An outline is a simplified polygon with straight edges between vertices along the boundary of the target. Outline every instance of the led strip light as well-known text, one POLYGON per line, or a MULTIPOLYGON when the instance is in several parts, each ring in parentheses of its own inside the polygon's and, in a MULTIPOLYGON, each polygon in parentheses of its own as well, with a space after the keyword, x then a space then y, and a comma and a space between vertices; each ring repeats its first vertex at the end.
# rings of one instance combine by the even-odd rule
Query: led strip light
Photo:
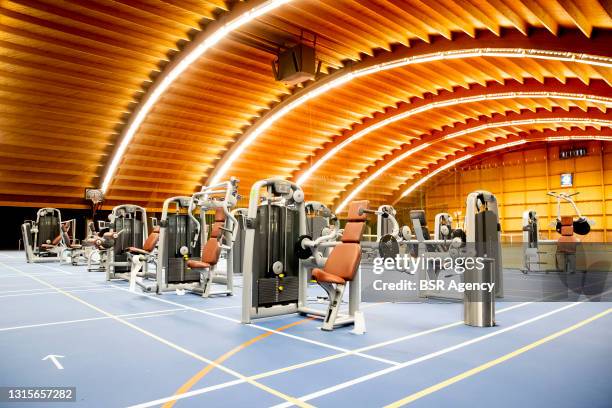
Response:
MULTIPOLYGON (((559 137, 549 137, 542 139, 528 139, 510 142, 498 146, 494 146, 484 150, 484 152, 491 152, 528 143, 528 142, 541 140, 552 141, 586 140, 605 141, 612 141, 612 136, 561 136, 559 137)), ((464 161, 478 155, 478 153, 474 154, 468 154, 452 161, 424 176, 414 183, 403 192, 400 197, 393 202, 393 205, 410 194, 416 189, 433 177, 443 171, 447 170, 464 161)))
POLYGON ((458 159, 452 161, 441 167, 426 175, 413 184, 407 189, 401 195, 400 199, 406 197, 411 193, 417 188, 428 180, 441 172, 446 170, 474 156, 471 154, 467 155, 462 157, 458 159))
POLYGON ((485 124, 472 128, 452 133, 440 138, 434 138, 430 141, 421 144, 395 158, 387 163, 366 179, 354 189, 348 195, 335 210, 339 214, 354 197, 384 172, 398 163, 418 152, 440 141, 447 140, 488 129, 509 126, 515 126, 532 124, 555 123, 578 123, 588 125, 612 126, 612 121, 597 121, 581 118, 544 118, 540 119, 519 120, 503 122, 485 124))
MULTIPOLYGON (((307 101, 344 84, 355 78, 390 69, 416 64, 435 61, 479 57, 529 58, 581 63, 595 66, 612 67, 612 58, 587 54, 557 51, 515 48, 476 48, 470 49, 447 51, 408 57, 359 69, 349 71, 321 86, 316 86, 311 90, 306 89, 304 94, 275 111, 274 109, 247 130, 242 141, 237 141, 230 153, 212 173, 210 183, 214 184, 220 181, 233 164, 247 147, 253 143, 255 139, 281 118, 307 101)), ((312 173, 310 169, 298 180, 297 184, 304 184, 312 173)), ((315 171, 321 164, 317 162, 313 166, 315 171)))
MULTIPOLYGON (((105 194, 123 157, 136 132, 152 108, 169 87, 185 70, 208 50, 217 44, 229 34, 255 19, 292 0, 267 0, 258 5, 247 10, 235 17, 223 16, 217 22, 226 18, 230 20, 215 29, 209 35, 206 30, 200 34, 201 39, 198 43, 198 37, 183 52, 181 59, 170 64, 162 74, 159 81, 154 83, 140 104, 133 113, 122 134, 120 143, 114 153, 103 180, 101 188, 105 194)), ((214 20, 211 24, 217 23, 214 20)))
POLYGON ((568 100, 580 100, 595 103, 601 103, 608 106, 612 105, 612 99, 589 95, 555 92, 512 92, 508 93, 503 93, 487 95, 480 95, 471 97, 459 98, 446 101, 435 102, 413 109, 383 120, 356 133, 333 148, 316 162, 305 172, 298 179, 297 184, 301 185, 305 184, 313 173, 345 147, 351 143, 376 130, 395 122, 405 119, 414 115, 428 111, 432 109, 488 100, 518 99, 521 98, 554 98, 568 100))

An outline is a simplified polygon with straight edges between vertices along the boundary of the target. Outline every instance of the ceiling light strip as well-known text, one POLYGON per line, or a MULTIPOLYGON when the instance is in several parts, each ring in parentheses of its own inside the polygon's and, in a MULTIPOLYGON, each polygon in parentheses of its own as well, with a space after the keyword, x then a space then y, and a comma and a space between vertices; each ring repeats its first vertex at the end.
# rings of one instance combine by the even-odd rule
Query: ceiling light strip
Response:
POLYGON ((350 193, 334 211, 340 213, 352 199, 366 187, 383 173, 401 161, 426 148, 439 141, 452 139, 492 128, 496 128, 508 126, 514 126, 551 123, 573 123, 589 125, 612 126, 612 121, 596 120, 581 118, 567 118, 562 117, 558 118, 548 118, 520 120, 501 122, 485 124, 472 128, 449 134, 443 137, 435 137, 428 141, 419 145, 395 158, 387 163, 366 179, 354 189, 350 193))
MULTIPOLYGON (((292 101, 271 110, 245 132, 242 140, 238 140, 214 170, 210 177, 210 183, 214 184, 220 181, 246 148, 253 143, 255 139, 277 121, 290 112, 308 101, 332 89, 339 87, 355 78, 390 69, 428 62, 453 59, 481 57, 532 58, 571 62, 606 67, 612 67, 612 58, 602 56, 570 52, 534 49, 512 48, 476 48, 469 49, 446 51, 403 58, 360 69, 349 68, 339 76, 319 86, 315 83, 311 88, 305 88, 302 95, 298 96, 292 101)), ((313 172, 309 172, 307 178, 301 177, 297 184, 303 184, 313 172)), ((317 161, 314 165, 317 169, 320 165, 317 161)))
POLYGON ((152 85, 132 114, 121 135, 119 144, 116 148, 106 170, 101 188, 103 192, 107 191, 118 167, 127 149, 139 127, 153 107, 176 79, 193 63, 197 60, 208 50, 217 44, 229 34, 255 19, 292 0, 270 0, 262 1, 256 0, 238 5, 239 9, 233 10, 216 21, 211 22, 209 28, 199 34, 181 53, 175 60, 171 62, 152 85), (244 7, 250 7, 246 10, 242 11, 244 7))
POLYGON ((544 140, 553 142, 558 141, 581 140, 606 141, 612 141, 612 137, 608 136, 562 136, 560 137, 548 137, 544 139, 528 139, 506 143, 498 146, 494 146, 484 150, 483 152, 477 152, 473 154, 468 154, 452 161, 424 176, 414 183, 403 192, 400 197, 393 202, 393 205, 409 195, 420 186, 439 173, 449 169, 466 160, 482 153, 500 150, 532 142, 544 140))

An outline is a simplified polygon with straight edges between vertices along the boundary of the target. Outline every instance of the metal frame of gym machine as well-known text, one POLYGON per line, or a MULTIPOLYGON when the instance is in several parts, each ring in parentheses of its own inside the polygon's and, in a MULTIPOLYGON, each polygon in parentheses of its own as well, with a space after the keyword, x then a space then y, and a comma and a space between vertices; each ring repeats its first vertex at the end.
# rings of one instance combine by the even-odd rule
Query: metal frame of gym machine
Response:
MULTIPOLYGON (((169 291, 180 290, 186 290, 206 297, 218 295, 233 295, 233 243, 236 237, 237 221, 229 209, 236 204, 238 198, 237 189, 238 179, 232 178, 231 180, 210 186, 203 186, 200 192, 194 194, 190 197, 184 196, 170 198, 165 201, 160 222, 160 237, 158 247, 156 276, 157 282, 155 291, 159 294, 169 291), (201 272, 197 281, 169 283, 169 266, 168 240, 169 236, 168 223, 168 207, 173 202, 186 209, 187 219, 194 223, 196 231, 187 246, 180 248, 181 255, 189 257, 190 251, 197 252, 196 259, 200 256, 200 250, 205 244, 210 231, 206 221, 206 211, 218 208, 223 208, 226 219, 225 228, 223 228, 224 242, 230 243, 221 245, 222 255, 225 251, 226 261, 226 276, 216 275, 216 266, 204 276, 201 272), (221 284, 226 285, 226 290, 212 291, 213 284, 221 284), (200 217, 199 221, 193 214, 197 206, 200 208, 200 217), (199 238, 199 245, 196 244, 199 238)), ((186 259, 181 259, 179 263, 183 269, 183 275, 186 268, 186 259)))
MULTIPOLYGON (((301 244, 313 248, 316 241, 309 240, 303 189, 295 183, 282 179, 272 179, 259 180, 251 188, 246 224, 243 270, 243 284, 242 323, 248 324, 254 319, 297 313, 325 318, 328 310, 315 309, 307 306, 308 300, 307 296, 311 262, 298 259, 296 246, 301 244), (255 250, 256 234, 266 235, 267 252, 265 256, 265 265, 271 278, 261 278, 255 275, 255 250), (285 234, 279 239, 283 247, 280 255, 283 261, 298 262, 289 266, 279 260, 272 262, 271 241, 272 234, 277 234, 278 239, 281 233, 285 234), (298 231, 289 230, 287 223, 289 211, 297 212, 298 231), (272 213, 274 207, 280 207, 279 214, 284 209, 285 217, 282 221, 273 218, 272 213), (262 302, 259 295, 272 296, 270 292, 274 292, 274 300, 266 303, 262 302), (265 187, 268 195, 260 204, 261 191, 265 187), (261 222, 266 214, 265 225, 261 222), (259 211, 264 206, 267 210, 259 211), (290 271, 290 266, 296 269, 290 271), (288 236, 292 241, 287 242, 288 236)), ((349 315, 338 315, 333 326, 353 324, 359 311, 360 301, 360 271, 349 284, 349 315)), ((328 238, 324 238, 317 246, 328 238)))
POLYGON ((28 263, 36 263, 60 261, 63 249, 66 245, 61 227, 62 223, 60 210, 48 207, 42 208, 37 211, 36 221, 26 221, 21 225, 23 243, 26 255, 26 259, 28 263), (52 236, 46 239, 47 243, 51 243, 51 241, 59 235, 61 235, 61 240, 56 249, 48 251, 40 251, 40 243, 38 243, 42 218, 46 217, 49 214, 57 216, 57 232, 52 231, 52 236))
MULTIPOLYGON (((131 263, 128 259, 127 254, 121 253, 130 246, 141 247, 148 236, 147 215, 146 209, 140 206, 131 204, 122 204, 113 208, 109 218, 114 240, 112 247, 108 248, 104 262, 104 267, 106 274, 106 280, 121 279, 129 281, 131 272, 131 263), (126 230, 123 225, 117 231, 117 221, 121 219, 126 220, 134 220, 134 226, 136 221, 140 221, 141 238, 139 242, 133 242, 129 241, 125 243, 124 235, 126 230), (117 254, 121 256, 125 255, 126 261, 116 261, 117 254), (120 272, 116 271, 116 267, 125 268, 127 270, 120 272), (122 243, 122 248, 117 248, 118 243, 122 243), (139 220, 135 218, 136 214, 140 214, 139 220)), ((133 237, 136 231, 132 231, 133 237)))

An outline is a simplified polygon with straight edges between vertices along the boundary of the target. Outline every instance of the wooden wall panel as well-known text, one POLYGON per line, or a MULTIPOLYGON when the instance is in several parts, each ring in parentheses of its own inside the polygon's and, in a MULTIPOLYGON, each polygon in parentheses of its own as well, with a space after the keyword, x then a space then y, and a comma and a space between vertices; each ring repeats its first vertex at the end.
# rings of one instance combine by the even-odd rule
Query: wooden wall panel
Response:
MULTIPOLYGON (((522 225, 522 212, 528 209, 536 210, 540 219, 540 228, 543 238, 554 238, 558 235, 548 225, 556 216, 556 200, 545 193, 552 191, 580 192, 575 198, 578 206, 582 213, 595 222, 590 234, 580 239, 584 241, 604 241, 609 242, 612 225, 612 150, 609 142, 574 142, 570 144, 549 144, 545 147, 527 147, 523 149, 487 158, 477 163, 470 163, 457 171, 453 171, 425 189, 425 207, 429 222, 433 223, 435 213, 445 211, 452 214, 460 211, 463 216, 466 196, 472 191, 480 189, 489 190, 498 197, 502 230, 506 239, 520 240, 522 225), (589 153, 587 157, 559 160, 559 149, 564 146, 588 147, 589 153), (573 172, 574 187, 569 188, 560 188, 560 173, 573 172), (492 174, 498 175, 495 180, 492 174)), ((564 203, 561 207, 562 214, 572 214, 573 210, 569 204, 564 203)))

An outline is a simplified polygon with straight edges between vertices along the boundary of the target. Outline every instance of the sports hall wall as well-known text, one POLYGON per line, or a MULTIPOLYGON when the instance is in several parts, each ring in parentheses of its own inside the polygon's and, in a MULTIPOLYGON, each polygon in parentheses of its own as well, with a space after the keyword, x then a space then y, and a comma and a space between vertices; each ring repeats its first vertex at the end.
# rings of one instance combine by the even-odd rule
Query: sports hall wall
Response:
MULTIPOLYGON (((497 196, 500 204, 500 219, 504 242, 520 242, 522 238, 522 212, 528 209, 535 209, 539 217, 541 239, 554 239, 557 235, 550 225, 556 216, 556 200, 545 193, 549 191, 579 192, 575 199, 579 209, 585 215, 596 222, 588 236, 580 237, 583 242, 612 242, 612 142, 586 142, 573 144, 551 143, 545 145, 531 146, 527 145, 524 149, 486 158, 479 162, 472 162, 461 169, 454 171, 438 180, 436 184, 427 186, 422 193, 422 202, 428 215, 428 223, 432 225, 435 214, 443 211, 454 215, 457 211, 461 212, 461 220, 465 212, 465 198, 468 193, 480 189, 489 190, 497 196), (588 155, 579 158, 559 159, 559 150, 573 147, 587 147, 588 155), (562 173, 573 173, 573 186, 562 188, 560 179, 562 173)), ((573 209, 567 204, 561 206, 562 215, 573 215, 573 209)))

